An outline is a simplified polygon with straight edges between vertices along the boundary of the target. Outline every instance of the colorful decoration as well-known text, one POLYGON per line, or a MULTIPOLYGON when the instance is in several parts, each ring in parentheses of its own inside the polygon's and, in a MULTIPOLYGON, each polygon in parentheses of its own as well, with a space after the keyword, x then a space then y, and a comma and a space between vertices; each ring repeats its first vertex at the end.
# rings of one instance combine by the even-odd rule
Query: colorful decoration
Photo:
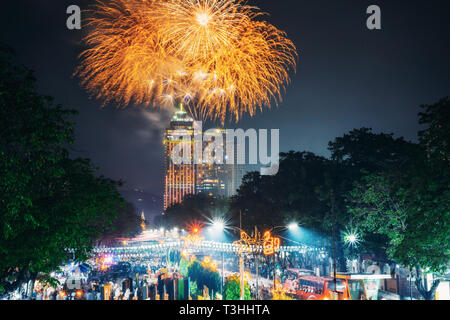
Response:
POLYGON ((143 211, 141 214, 141 225, 140 225, 142 230, 146 230, 146 225, 145 220, 146 222, 145 216, 143 211))
POLYGON ((198 244, 204 240, 204 239, 205 238, 198 235, 194 234, 190 234, 186 236, 182 236, 181 239, 184 240, 184 244, 185 246, 194 245, 198 244))
POLYGON ((260 234, 258 232, 252 239, 246 232, 242 231, 240 233, 240 240, 233 242, 233 245, 237 245, 238 247, 238 252, 241 253, 251 253, 253 250, 253 246, 259 246, 261 242, 260 234))
POLYGON ((202 266, 205 268, 213 271, 217 271, 217 267, 218 265, 216 261, 211 260, 211 257, 207 256, 203 258, 202 266))
POLYGON ((287 290, 282 287, 277 280, 276 289, 272 290, 272 300, 292 300, 294 299, 286 295, 287 291, 287 290))
POLYGON ((263 240, 263 251, 264 255, 271 255, 278 251, 278 250, 280 246, 280 238, 276 237, 272 237, 272 236, 269 230, 264 233, 263 240))

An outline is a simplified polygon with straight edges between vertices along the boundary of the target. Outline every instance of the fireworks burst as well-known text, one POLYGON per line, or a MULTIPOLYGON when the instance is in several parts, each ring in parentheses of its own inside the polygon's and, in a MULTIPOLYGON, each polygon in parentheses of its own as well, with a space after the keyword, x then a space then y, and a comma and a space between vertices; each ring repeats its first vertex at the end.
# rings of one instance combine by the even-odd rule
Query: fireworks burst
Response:
POLYGON ((245 25, 252 16, 252 7, 243 4, 243 0, 167 0, 160 3, 148 12, 154 20, 164 31, 164 44, 167 44, 170 49, 170 54, 177 56, 182 56, 189 63, 196 63, 200 60, 210 60, 214 54, 223 47, 231 47, 238 39, 245 25))
POLYGON ((81 78, 81 83, 92 95, 106 103, 114 102, 120 105, 139 104, 158 106, 171 106, 176 103, 184 103, 195 117, 225 120, 229 116, 238 120, 243 113, 253 114, 264 106, 270 107, 271 102, 280 103, 282 92, 290 81, 289 72, 295 70, 297 54, 294 44, 287 38, 286 34, 267 22, 255 20, 262 15, 257 8, 249 6, 242 0, 113 0, 106 4, 100 1, 90 11, 88 24, 89 34, 83 39, 88 47, 79 57, 82 61, 75 74, 81 78))

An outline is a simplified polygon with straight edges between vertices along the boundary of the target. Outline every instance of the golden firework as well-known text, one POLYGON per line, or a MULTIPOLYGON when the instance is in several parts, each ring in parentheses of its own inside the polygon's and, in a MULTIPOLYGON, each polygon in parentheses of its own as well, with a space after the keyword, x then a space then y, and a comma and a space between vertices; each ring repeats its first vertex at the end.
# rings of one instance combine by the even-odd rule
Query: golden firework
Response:
POLYGON ((194 114, 203 118, 220 119, 223 123, 227 117, 238 119, 244 113, 254 114, 256 110, 280 101, 282 92, 290 81, 289 72, 295 70, 297 54, 294 44, 287 38, 286 34, 267 22, 257 20, 261 14, 258 8, 249 6, 242 0, 111 0, 108 4, 98 1, 90 12, 88 24, 89 32, 84 41, 88 47, 80 56, 82 61, 75 73, 81 78, 81 82, 91 94, 107 103, 114 102, 120 105, 139 104, 158 106, 162 107, 181 102, 194 114))
POLYGON ((232 46, 239 36, 245 23, 249 20, 252 15, 252 7, 245 5, 242 0, 169 0, 163 1, 150 12, 149 13, 154 20, 164 31, 164 43, 170 47, 170 53, 176 56, 181 57, 189 63, 210 59, 217 51, 224 47, 232 46))

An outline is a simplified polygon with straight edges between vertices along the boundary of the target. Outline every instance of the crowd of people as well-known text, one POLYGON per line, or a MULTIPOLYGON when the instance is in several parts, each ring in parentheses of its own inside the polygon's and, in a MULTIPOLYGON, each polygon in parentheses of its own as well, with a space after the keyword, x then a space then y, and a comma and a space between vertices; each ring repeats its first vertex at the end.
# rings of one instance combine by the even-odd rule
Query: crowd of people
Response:
MULTIPOLYGON (((49 300, 140 300, 149 298, 149 288, 158 282, 158 276, 163 269, 171 274, 178 272, 176 263, 171 263, 172 267, 167 269, 167 260, 161 257, 149 258, 131 258, 126 261, 120 261, 110 255, 90 260, 88 263, 80 264, 70 263, 62 266, 58 273, 53 273, 52 277, 58 281, 58 285, 51 285, 39 279, 34 283, 31 296, 27 287, 18 299, 49 300)), ((273 267, 262 264, 259 265, 258 287, 256 283, 255 266, 254 259, 247 259, 244 270, 250 271, 250 290, 253 298, 257 298, 257 287, 259 288, 259 299, 270 299, 273 287, 273 267)), ((219 262, 224 261, 225 276, 230 273, 239 273, 238 257, 234 254, 220 255, 213 257, 219 262)), ((283 271, 276 274, 279 280, 284 282, 286 276, 283 271)), ((159 294, 161 300, 166 298, 159 294)), ((219 267, 219 272, 223 271, 219 267)))

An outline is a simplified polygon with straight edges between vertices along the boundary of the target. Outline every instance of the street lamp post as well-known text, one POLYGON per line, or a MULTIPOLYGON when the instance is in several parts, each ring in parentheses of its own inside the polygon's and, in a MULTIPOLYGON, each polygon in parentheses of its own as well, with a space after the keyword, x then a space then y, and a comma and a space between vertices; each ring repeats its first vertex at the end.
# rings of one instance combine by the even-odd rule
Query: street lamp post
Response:
MULTIPOLYGON (((241 251, 239 264, 240 268, 240 300, 244 300, 244 262, 243 251, 242 253, 241 251)), ((242 213, 240 210, 240 230, 242 230, 242 213)), ((240 232, 240 239, 242 242, 242 232, 240 232)))
MULTIPOLYGON (((238 252, 239 256, 239 260, 240 288, 240 300, 244 300, 245 299, 244 290, 244 253, 241 247, 238 252)), ((242 226, 241 213, 240 214, 240 227, 233 227, 231 226, 226 228, 231 228, 239 231, 240 233, 240 240, 236 242, 238 242, 241 246, 244 241, 245 241, 242 237, 245 232, 242 230, 242 226)), ((222 252, 222 289, 224 286, 224 257, 222 252)), ((225 227, 222 223, 220 226, 221 230, 225 227)), ((223 288, 222 291, 223 293, 223 288)))
MULTIPOLYGON (((259 264, 259 252, 257 251, 255 257, 256 276, 256 300, 259 300, 259 264)), ((255 236, 259 235, 258 234, 257 226, 255 226, 255 236)), ((256 250, 259 250, 258 246, 256 249, 256 250)))
MULTIPOLYGON (((275 295, 276 287, 276 251, 278 251, 274 248, 275 249, 273 253, 273 289, 275 295)), ((292 227, 292 224, 287 227, 285 226, 276 226, 272 228, 272 233, 275 229, 280 228, 284 229, 292 227)))
POLYGON ((259 253, 258 253, 255 258, 256 276, 256 300, 259 300, 259 268, 259 253))
POLYGON ((276 267, 275 252, 273 255, 273 289, 275 293, 276 287, 276 267))
POLYGON ((338 294, 337 290, 337 286, 336 267, 336 257, 335 246, 336 248, 335 241, 335 219, 334 200, 334 192, 332 188, 330 191, 331 206, 332 218, 332 240, 333 260, 333 272, 334 290, 335 294, 338 294))
MULTIPOLYGON (((255 235, 255 239, 254 239, 250 239, 243 229, 241 228, 233 227, 231 227, 240 231, 240 240, 234 242, 239 244, 238 255, 239 253, 239 262, 240 284, 240 300, 244 300, 245 299, 244 288, 244 281, 245 283, 244 274, 244 252, 250 249, 253 244, 254 246, 255 242, 256 241, 254 240, 258 238, 258 235, 255 235)), ((253 252, 254 248, 252 248, 253 252)))
MULTIPOLYGON (((249 237, 241 228, 237 228, 240 232, 240 240, 235 242, 239 244, 239 254, 240 258, 239 261, 240 283, 240 299, 244 301, 244 251, 251 249, 254 254, 256 249, 256 258, 255 262, 256 270, 256 294, 258 300, 259 298, 259 263, 258 265, 259 252, 258 251, 262 246, 264 255, 273 255, 273 272, 274 292, 276 289, 276 259, 275 255, 279 248, 280 244, 280 239, 277 237, 272 237, 270 231, 266 231, 261 239, 256 226, 255 227, 255 233, 253 238, 249 237)), ((278 226, 271 229, 274 230, 277 228, 286 228, 286 226, 278 226)), ((241 222, 240 218, 240 226, 242 226, 241 222)))
POLYGON ((245 299, 244 292, 244 260, 242 252, 240 255, 239 265, 240 275, 240 300, 244 300, 245 299))
POLYGON ((224 294, 224 251, 222 251, 222 287, 221 285, 222 291, 221 289, 222 298, 223 300, 224 294))

